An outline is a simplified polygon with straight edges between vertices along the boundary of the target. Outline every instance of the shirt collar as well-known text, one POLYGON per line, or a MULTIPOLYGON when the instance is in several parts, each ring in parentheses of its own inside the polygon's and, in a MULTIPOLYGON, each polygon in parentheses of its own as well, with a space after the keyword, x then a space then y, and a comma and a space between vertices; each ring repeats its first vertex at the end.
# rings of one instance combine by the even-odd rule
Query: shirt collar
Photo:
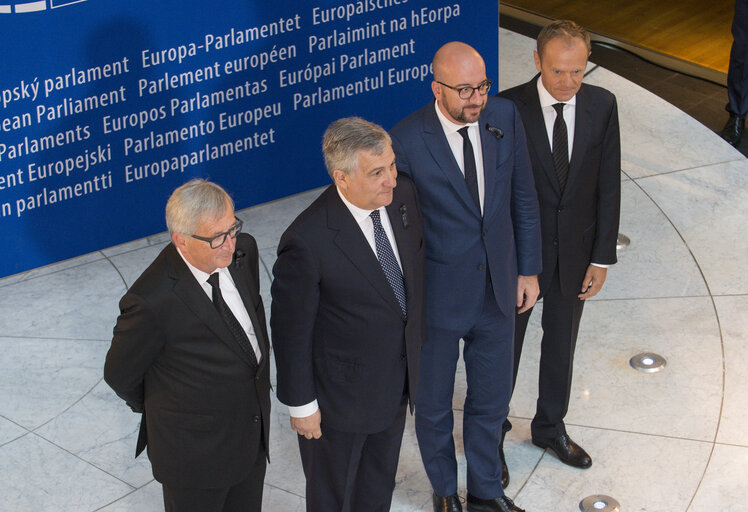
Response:
POLYGON ((466 126, 478 126, 478 121, 461 125, 455 123, 448 119, 441 111, 438 105, 438 100, 435 100, 434 105, 436 112, 438 118, 442 126, 445 136, 456 132, 460 129, 466 126))
MULTIPOLYGON (((187 266, 190 271, 198 282, 202 284, 202 283, 206 283, 211 274, 204 272, 191 264, 184 256, 179 248, 177 248, 178 253, 187 266)), ((217 268, 214 272, 219 272, 223 274, 228 270, 224 267, 225 268, 217 268)))
MULTIPOLYGON (((554 104, 559 103, 546 89, 543 84, 541 77, 538 77, 537 82, 537 86, 541 108, 550 107, 552 108, 554 104)), ((571 99, 563 103, 570 105, 575 106, 576 102, 576 93, 571 99)))
MULTIPOLYGON (((345 205, 349 210, 358 224, 363 223, 370 215, 373 210, 368 210, 358 207, 347 200, 339 188, 336 185, 336 189, 341 199, 345 205)), ((387 214, 384 212, 385 208, 384 206, 377 208, 380 212, 380 218, 382 214, 387 214)))

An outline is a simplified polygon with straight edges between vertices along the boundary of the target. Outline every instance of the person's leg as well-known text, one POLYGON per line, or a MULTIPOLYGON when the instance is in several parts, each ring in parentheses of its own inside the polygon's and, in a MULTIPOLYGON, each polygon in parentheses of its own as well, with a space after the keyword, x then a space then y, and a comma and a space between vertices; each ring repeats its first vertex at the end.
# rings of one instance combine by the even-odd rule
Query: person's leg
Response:
POLYGON ((242 481, 230 488, 229 488, 223 508, 223 512, 245 512, 251 510, 261 511, 262 507, 263 489, 267 461, 265 451, 261 446, 258 452, 255 462, 247 477, 242 481))
POLYGON ((439 496, 446 497, 457 493, 457 466, 453 433, 454 422, 452 410, 452 402, 456 365, 459 355, 459 345, 460 333, 429 326, 426 339, 422 347, 419 368, 419 382, 416 395, 415 428, 423 463, 434 492, 439 496))
POLYGON ((367 435, 362 452, 353 493, 351 511, 356 512, 385 512, 389 511, 391 503, 405 423, 407 407, 407 397, 403 397, 400 409, 392 423, 387 429, 381 432, 367 435))
POLYGON ((748 0, 736 0, 732 27, 733 43, 731 48, 727 79, 728 101, 726 108, 730 115, 727 123, 721 133, 724 139, 733 145, 737 145, 741 140, 744 129, 745 117, 748 112, 748 0))
POLYGON ((480 319, 466 336, 463 355, 465 362, 468 388, 464 408, 463 433, 467 466, 467 488, 470 495, 483 499, 492 499, 504 496, 501 482, 502 466, 498 449, 502 431, 502 425, 506 419, 511 395, 514 341, 513 336, 515 315, 507 317, 501 313, 495 301, 493 291, 488 283, 483 310, 480 319))
POLYGON ((350 506, 350 501, 365 435, 338 431, 322 423, 322 437, 318 439, 307 439, 302 436, 298 436, 302 464, 306 480, 306 512, 318 512, 343 511, 350 506))
POLYGON ((567 297, 561 294, 558 276, 556 272, 543 299, 542 325, 543 329, 539 374, 539 394, 536 413, 531 426, 533 438, 545 440, 553 439, 566 433, 563 421, 568 409, 573 369, 573 360, 577 336, 584 303, 575 296, 567 297))
POLYGON ((229 488, 213 489, 203 489, 179 488, 166 485, 162 485, 163 494, 164 500, 165 512, 223 512, 223 507, 229 488))

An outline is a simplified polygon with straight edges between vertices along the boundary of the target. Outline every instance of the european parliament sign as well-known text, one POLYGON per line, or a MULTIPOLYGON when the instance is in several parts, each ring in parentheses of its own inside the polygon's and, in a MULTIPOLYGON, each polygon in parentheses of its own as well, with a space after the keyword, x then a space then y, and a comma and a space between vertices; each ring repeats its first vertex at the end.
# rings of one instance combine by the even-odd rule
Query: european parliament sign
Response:
POLYGON ((19 2, 0 1, 0 227, 0 277, 159 232, 164 230, 163 208, 170 191, 194 176, 208 177, 227 188, 241 209, 328 183, 319 149, 322 132, 332 120, 356 114, 388 127, 430 99, 431 59, 436 49, 449 40, 462 40, 474 46, 486 59, 488 76, 497 79, 498 47, 498 2, 485 0, 229 1, 46 0, 19 2))

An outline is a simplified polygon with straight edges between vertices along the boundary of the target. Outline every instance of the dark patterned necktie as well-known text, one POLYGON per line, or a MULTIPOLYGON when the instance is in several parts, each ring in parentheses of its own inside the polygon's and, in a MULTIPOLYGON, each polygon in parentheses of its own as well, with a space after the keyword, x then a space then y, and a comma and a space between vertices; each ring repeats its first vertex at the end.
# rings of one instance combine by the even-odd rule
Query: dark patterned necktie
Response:
POLYGON ((553 145, 552 154, 555 168, 561 191, 563 192, 568 177, 569 167, 568 140, 567 127, 563 115, 564 103, 557 103, 552 106, 556 111, 556 118, 553 127, 553 145))
POLYGON ((215 272, 209 276, 207 282, 212 286, 212 296, 213 304, 228 327, 231 333, 242 349, 249 357, 252 364, 256 366, 258 365, 257 357, 253 348, 245 331, 228 306, 222 296, 219 285, 219 273, 215 272))
POLYGON ((407 319, 407 309, 406 294, 403 277, 392 247, 382 225, 379 210, 373 210, 370 215, 373 223, 375 243, 377 257, 381 266, 390 285, 394 292, 404 317, 407 319))
POLYGON ((477 176, 477 167, 473 147, 468 135, 468 125, 458 130, 463 139, 463 145, 464 167, 465 179, 471 196, 480 210, 480 203, 477 176))

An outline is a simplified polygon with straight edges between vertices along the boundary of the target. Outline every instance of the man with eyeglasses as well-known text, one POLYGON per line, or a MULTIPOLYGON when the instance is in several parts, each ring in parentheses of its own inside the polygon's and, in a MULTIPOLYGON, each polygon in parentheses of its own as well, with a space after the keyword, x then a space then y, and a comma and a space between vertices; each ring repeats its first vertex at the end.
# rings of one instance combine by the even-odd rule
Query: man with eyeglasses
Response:
POLYGON ((498 450, 501 428, 507 415, 512 384, 513 333, 516 310, 525 311, 533 306, 539 293, 537 275, 541 271, 540 228, 537 198, 522 123, 511 101, 487 96, 491 86, 482 57, 471 47, 461 42, 448 42, 434 55, 432 91, 436 99, 398 123, 391 131, 398 170, 414 180, 425 221, 427 332, 422 350, 416 406, 416 431, 422 458, 434 492, 434 511, 451 512, 463 510, 457 491, 457 464, 453 434, 452 402, 460 339, 464 340, 463 356, 467 378, 467 392, 463 416, 463 434, 467 467, 467 510, 474 512, 501 512, 522 511, 503 493, 502 482, 505 473, 498 450))
POLYGON ((235 512, 261 509, 263 484, 267 460, 270 404, 269 389, 269 345, 263 304, 259 292, 258 250, 254 238, 241 232, 242 222, 234 216, 234 202, 219 185, 196 178, 176 189, 166 205, 166 221, 172 240, 119 301, 120 310, 104 369, 105 382, 136 412, 142 415, 135 457, 147 446, 155 479, 162 484, 166 512, 235 512))

